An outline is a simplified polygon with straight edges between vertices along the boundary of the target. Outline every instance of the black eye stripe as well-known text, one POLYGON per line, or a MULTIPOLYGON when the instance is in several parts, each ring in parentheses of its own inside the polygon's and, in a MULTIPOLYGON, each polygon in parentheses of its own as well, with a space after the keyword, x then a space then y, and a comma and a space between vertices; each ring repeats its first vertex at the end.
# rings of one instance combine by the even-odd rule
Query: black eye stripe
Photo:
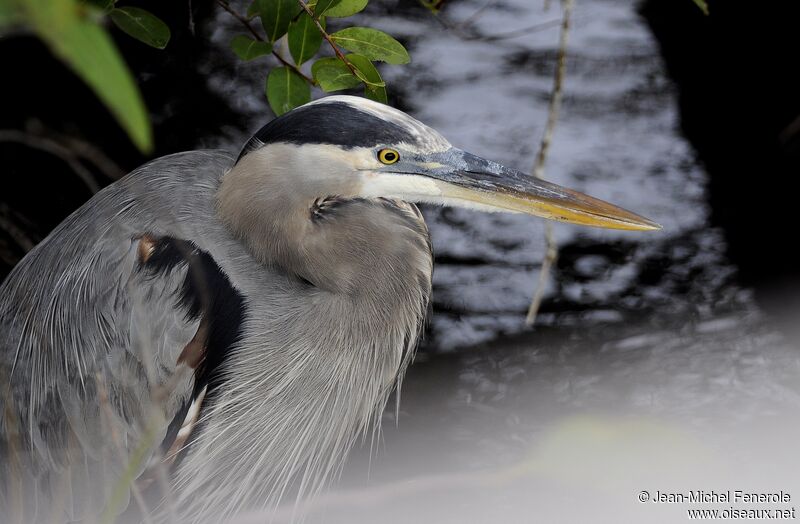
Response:
POLYGON ((283 142, 300 145, 309 143, 338 145, 346 149, 357 147, 374 148, 382 145, 404 142, 421 145, 426 142, 408 130, 408 127, 382 119, 343 102, 329 102, 319 104, 304 106, 284 114, 268 123, 251 138, 240 153, 239 159, 249 152, 259 149, 266 144, 283 142))

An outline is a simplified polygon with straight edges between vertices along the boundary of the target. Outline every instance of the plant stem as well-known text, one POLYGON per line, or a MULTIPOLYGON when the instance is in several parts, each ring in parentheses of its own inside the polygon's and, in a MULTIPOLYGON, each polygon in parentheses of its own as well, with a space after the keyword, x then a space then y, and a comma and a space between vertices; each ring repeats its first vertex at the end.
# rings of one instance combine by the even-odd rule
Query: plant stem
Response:
POLYGON ((298 2, 305 12, 311 17, 322 36, 329 44, 333 50, 337 58, 344 63, 355 77, 363 81, 356 68, 344 55, 341 50, 322 26, 318 19, 313 12, 303 0, 298 0, 298 2))
POLYGON ((245 28, 252 34, 255 39, 260 41, 264 41, 264 38, 251 26, 248 18, 242 15, 233 9, 226 1, 222 0, 217 0, 217 2, 221 7, 235 18, 240 21, 245 28))
POLYGON ((22 144, 28 147, 44 151, 59 158, 67 164, 72 170, 83 182, 91 193, 94 194, 98 192, 100 188, 91 171, 86 168, 76 157, 73 151, 53 140, 13 129, 0 129, 0 142, 14 142, 22 144))
MULTIPOLYGON (((566 59, 570 19, 574 0, 564 0, 560 39, 553 89, 549 105, 547 122, 533 169, 533 176, 543 179, 544 167, 557 120, 563 93, 563 84, 566 68, 566 59)), ((548 222, 545 227, 546 253, 542 263, 537 286, 526 317, 526 325, 530 326, 534 324, 544 295, 544 289, 552 267, 557 259, 558 253, 557 246, 554 239, 552 225, 548 222)))
MULTIPOLYGON (((248 18, 242 15, 235 10, 224 0, 216 0, 218 5, 219 5, 241 23, 255 39, 262 42, 266 41, 252 26, 248 18)), ((302 72, 296 65, 291 63, 288 61, 276 51, 272 50, 272 55, 280 62, 294 71, 312 85, 316 85, 316 82, 311 78, 302 72)))

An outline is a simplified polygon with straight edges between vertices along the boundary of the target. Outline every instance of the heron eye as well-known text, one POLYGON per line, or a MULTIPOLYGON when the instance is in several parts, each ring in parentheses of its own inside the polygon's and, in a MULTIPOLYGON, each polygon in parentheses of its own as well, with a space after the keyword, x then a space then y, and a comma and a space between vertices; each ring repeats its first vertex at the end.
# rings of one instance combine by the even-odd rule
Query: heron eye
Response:
POLYGON ((397 162, 400 158, 399 154, 396 150, 392 149, 383 149, 378 152, 378 158, 381 163, 388 165, 393 164, 397 162))

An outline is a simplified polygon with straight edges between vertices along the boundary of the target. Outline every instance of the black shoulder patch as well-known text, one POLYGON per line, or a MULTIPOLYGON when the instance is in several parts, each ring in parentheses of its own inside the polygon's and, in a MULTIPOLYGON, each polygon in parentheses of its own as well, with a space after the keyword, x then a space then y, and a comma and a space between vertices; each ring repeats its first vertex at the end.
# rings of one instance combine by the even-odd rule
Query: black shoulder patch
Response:
POLYGON ((191 320, 202 319, 207 326, 205 355, 196 370, 194 397, 207 385, 207 395, 220 384, 219 372, 221 364, 241 337, 243 324, 246 312, 243 297, 232 285, 227 276, 210 255, 189 241, 168 237, 160 237, 155 240, 152 253, 145 262, 141 263, 141 269, 152 275, 168 272, 188 264, 188 270, 178 298, 178 304, 186 311, 186 318, 191 320))
POLYGON ((265 144, 282 142, 296 144, 331 144, 346 148, 359 147, 372 147, 400 142, 414 143, 417 138, 401 126, 365 112, 343 102, 330 102, 302 107, 289 112, 271 121, 259 130, 247 143, 237 158, 237 162, 246 154, 259 148, 265 144))

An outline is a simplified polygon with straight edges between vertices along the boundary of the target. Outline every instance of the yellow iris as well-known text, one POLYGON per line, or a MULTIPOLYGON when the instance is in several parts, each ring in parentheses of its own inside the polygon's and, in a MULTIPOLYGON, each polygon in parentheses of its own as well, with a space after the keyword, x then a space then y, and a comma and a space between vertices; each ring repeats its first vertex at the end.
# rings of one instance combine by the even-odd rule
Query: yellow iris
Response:
POLYGON ((380 162, 387 165, 394 164, 399 160, 400 156, 397 150, 391 149, 383 149, 378 152, 378 158, 380 162))

